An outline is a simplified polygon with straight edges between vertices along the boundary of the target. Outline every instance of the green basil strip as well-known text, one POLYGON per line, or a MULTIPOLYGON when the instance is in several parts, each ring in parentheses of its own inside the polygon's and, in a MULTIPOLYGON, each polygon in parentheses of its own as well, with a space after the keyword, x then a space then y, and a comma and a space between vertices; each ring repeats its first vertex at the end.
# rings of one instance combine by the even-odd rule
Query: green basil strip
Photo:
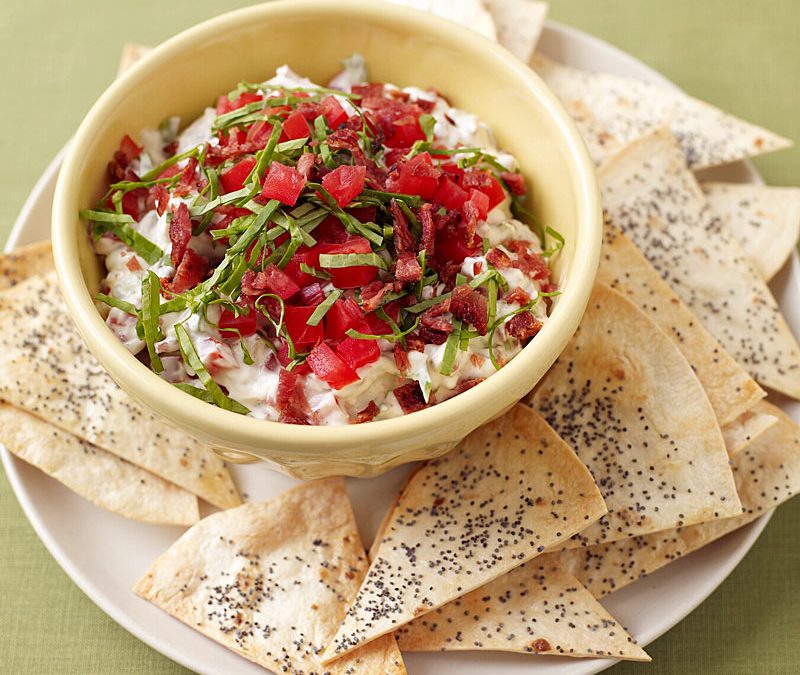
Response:
POLYGON ((141 178, 142 181, 150 181, 156 178, 165 170, 180 161, 197 155, 200 150, 197 146, 178 155, 174 155, 152 169, 143 176, 141 178))
MULTIPOLYGON (((216 403, 213 397, 206 391, 186 383, 175 383, 172 385, 181 391, 212 405, 216 403)), ((229 410, 241 414, 247 414, 251 411, 235 400, 229 398, 230 404, 229 410)))
POLYGON ((345 268, 357 266, 370 266, 377 267, 384 270, 388 270, 389 266, 385 259, 376 253, 350 253, 348 254, 322 254, 319 256, 320 266, 324 268, 335 269, 345 268))
POLYGON ((211 131, 218 131, 232 125, 237 123, 241 119, 252 113, 263 110, 266 102, 262 99, 245 105, 227 113, 217 116, 212 123, 211 131))
POLYGON ((451 292, 447 292, 422 301, 408 307, 402 308, 407 312, 414 314, 418 314, 435 305, 451 297, 451 292))
POLYGON ((188 333, 182 324, 176 324, 174 329, 177 337, 181 353, 184 361, 200 380, 214 403, 223 409, 242 414, 246 414, 251 411, 241 404, 226 396, 205 367, 198 355, 188 333))
POLYGON ((238 190, 218 196, 214 199, 207 202, 201 206, 194 206, 190 207, 189 212, 192 217, 198 217, 216 209, 217 207, 233 203, 243 198, 249 198, 252 196, 250 187, 244 187, 238 190))
POLYGON ((492 325, 494 321, 496 314, 498 294, 498 281, 494 278, 490 278, 487 283, 488 297, 488 324, 492 325))
POLYGON ((404 331, 391 334, 383 334, 379 335, 375 334, 368 334, 362 333, 354 329, 349 329, 346 331, 346 335, 355 339, 368 340, 373 340, 384 339, 390 342, 398 342, 403 340, 408 335, 417 329, 419 325, 419 318, 417 318, 412 326, 404 331))
POLYGON ((460 343, 460 337, 462 326, 461 321, 457 319, 453 319, 453 330, 448 336, 446 343, 440 370, 441 374, 447 376, 452 373, 460 343))
POLYGON ((508 283, 504 277, 496 269, 490 269, 483 272, 469 281, 469 285, 473 288, 477 288, 490 280, 494 280, 505 292, 509 289, 508 283))
POLYGON ((304 137, 302 138, 286 141, 277 144, 275 150, 280 153, 288 153, 303 148, 309 142, 309 138, 304 137))
POLYGON ((543 251, 542 255, 547 258, 551 257, 561 250, 565 244, 565 240, 562 234, 548 225, 545 229, 545 234, 551 236, 556 242, 550 247, 543 251))
POLYGON ((367 227, 351 215, 345 212, 338 204, 333 197, 321 184, 310 182, 306 184, 306 188, 317 192, 324 202, 350 233, 362 235, 370 241, 378 246, 383 245, 383 236, 367 227))
POLYGON ((103 293, 97 293, 95 300, 134 316, 138 316, 138 310, 133 304, 103 293))
POLYGON ((300 268, 301 272, 313 277, 324 280, 330 280, 330 274, 312 267, 306 263, 300 262, 300 268))
POLYGON ((365 188, 359 195, 363 197, 371 197, 379 200, 388 202, 395 199, 404 203, 409 206, 416 207, 420 206, 422 202, 422 198, 418 196, 399 193, 395 193, 365 188))
POLYGON ((270 137, 264 149, 257 153, 257 159, 256 163, 245 181, 246 184, 255 183, 260 185, 261 177, 267 166, 271 163, 273 155, 282 131, 282 124, 276 123, 273 127, 270 137))
POLYGON ((326 167, 330 169, 335 168, 336 165, 327 142, 328 131, 325 116, 321 115, 314 120, 314 128, 320 154, 326 167))
POLYGON ((306 322, 307 325, 312 326, 317 326, 322 320, 325 315, 333 305, 342 295, 342 290, 336 289, 329 294, 322 303, 319 304, 306 322))
POLYGON ((147 262, 152 265, 161 260, 164 255, 162 249, 131 227, 131 223, 136 222, 128 215, 101 211, 83 210, 79 215, 88 221, 98 223, 101 227, 95 228, 95 232, 112 232, 124 243, 147 262))
POLYGON ((143 327, 145 340, 153 371, 157 373, 163 372, 163 366, 155 346, 156 342, 161 341, 164 337, 160 330, 159 323, 160 285, 159 277, 150 269, 142 280, 142 307, 141 320, 143 327))

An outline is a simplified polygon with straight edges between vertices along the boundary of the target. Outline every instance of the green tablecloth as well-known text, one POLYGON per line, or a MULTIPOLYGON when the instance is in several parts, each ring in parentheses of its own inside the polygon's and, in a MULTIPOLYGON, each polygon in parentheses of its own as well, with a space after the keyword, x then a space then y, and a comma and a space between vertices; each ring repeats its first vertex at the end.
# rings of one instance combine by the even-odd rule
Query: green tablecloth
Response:
MULTIPOLYGON (((4 241, 28 192, 56 151, 63 145, 97 96, 113 78, 121 47, 128 40, 151 45, 202 19, 250 3, 227 0, 182 0, 115 3, 104 0, 57 2, 50 0, 4 0, 0 18, 0 48, 2 55, 2 86, 0 90, 0 243, 4 241)), ((793 0, 602 0, 552 0, 551 17, 598 35, 641 58, 693 94, 800 141, 800 42, 797 38, 800 4, 793 0)), ((183 670, 124 631, 87 599, 57 566, 36 537, 2 475, 0 489, 0 671, 11 673, 175 673, 183 670)), ((745 561, 701 607, 650 648, 654 665, 620 665, 613 672, 692 673, 784 673, 800 671, 797 640, 800 635, 800 499, 781 508, 745 561)), ((774 184, 800 184, 800 148, 756 161, 766 180, 774 184)))

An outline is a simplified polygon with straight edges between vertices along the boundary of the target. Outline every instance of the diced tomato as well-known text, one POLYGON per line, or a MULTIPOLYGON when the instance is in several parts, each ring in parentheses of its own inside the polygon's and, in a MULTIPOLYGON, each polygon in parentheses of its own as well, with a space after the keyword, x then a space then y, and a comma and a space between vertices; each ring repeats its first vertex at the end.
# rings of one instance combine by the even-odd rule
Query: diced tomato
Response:
POLYGON ((289 206, 294 206, 307 181, 296 169, 273 161, 264 180, 262 195, 269 199, 275 199, 289 206))
POLYGON ((261 149, 265 147, 271 136, 273 127, 266 120, 259 120, 250 126, 247 132, 246 138, 246 142, 252 146, 248 150, 261 149))
POLYGON ((364 314, 354 300, 347 298, 340 298, 333 305, 326 314, 324 319, 326 336, 331 339, 340 339, 344 337, 348 329, 356 327, 359 323, 364 321, 364 314))
POLYGON ((347 336, 336 348, 338 355, 343 358, 352 369, 356 370, 362 366, 376 361, 380 356, 381 351, 375 340, 365 340, 355 339, 347 336))
MULTIPOLYGON (((278 350, 277 357, 280 364, 285 368, 291 361, 289 354, 288 342, 283 342, 278 350)), ((303 363, 295 366, 291 372, 297 375, 305 375, 311 372, 307 364, 303 363)))
POLYGON ((323 188, 328 191, 340 207, 345 207, 351 202, 360 194, 364 187, 366 175, 366 166, 359 166, 341 165, 323 177, 322 182, 323 188))
POLYGON ((433 196, 433 202, 441 205, 450 210, 460 210, 464 203, 469 197, 468 192, 462 189, 457 183, 447 176, 440 177, 438 188, 433 196))
POLYGON ((257 272, 248 269, 242 277, 241 283, 242 293, 251 296, 258 296, 266 293, 270 293, 279 296, 282 300, 287 300, 300 290, 292 278, 274 264, 270 264, 263 271, 257 272))
POLYGON ((331 128, 335 130, 343 123, 347 120, 348 115, 337 99, 333 96, 327 96, 320 101, 320 107, 322 112, 331 128))
POLYGON ((391 175, 387 180, 386 186, 388 191, 412 195, 417 195, 428 200, 432 199, 438 187, 438 181, 441 171, 434 166, 430 154, 426 152, 417 155, 400 166, 396 175, 391 175))
POLYGON ((320 379, 326 382, 333 388, 337 390, 359 379, 357 373, 338 355, 326 343, 321 342, 313 348, 306 361, 314 374, 320 379))
MULTIPOLYGON (((345 268, 325 269, 330 275, 332 284, 338 288, 357 288, 365 285, 377 278, 378 268, 373 266, 354 266, 345 268)), ((334 255, 356 253, 371 253, 371 243, 364 237, 352 236, 340 243, 319 243, 312 249, 322 254, 329 254, 334 255)))
POLYGON ((447 262, 460 263, 467 257, 477 255, 482 251, 482 243, 480 239, 476 237, 472 245, 467 245, 464 240, 464 236, 451 236, 445 231, 437 235, 435 247, 436 256, 439 260, 447 262))
POLYGON ((140 190, 133 190, 124 194, 121 201, 122 210, 126 214, 131 216, 136 221, 138 221, 140 216, 140 209, 139 200, 140 190))
POLYGON ((263 96, 254 92, 242 92, 231 104, 231 110, 236 110, 252 103, 263 100, 263 96))
POLYGON ((386 140, 386 145, 393 148, 410 148, 416 141, 425 140, 426 136, 422 130, 417 117, 408 116, 394 122, 392 126, 392 132, 386 140))
POLYGON ((220 183, 225 193, 233 192, 243 188, 246 179, 254 167, 256 163, 255 157, 246 157, 231 167, 220 174, 220 183))
POLYGON ((341 243, 347 240, 350 236, 341 221, 335 215, 329 215, 313 230, 312 235, 318 242, 333 243, 341 243))
POLYGON ((506 198, 506 194, 500 182, 488 171, 475 169, 465 173, 462 179, 462 186, 464 189, 475 188, 487 195, 489 198, 489 205, 488 210, 490 211, 502 202, 506 198))
POLYGON ((143 149, 135 143, 130 136, 126 134, 121 140, 120 145, 120 150, 125 156, 128 161, 129 162, 139 157, 143 149))
POLYGON ((389 324, 381 319, 374 312, 366 315, 365 319, 368 329, 365 331, 358 329, 363 333, 375 335, 383 335, 390 334, 393 332, 389 324))
MULTIPOLYGON (((315 269, 319 267, 319 253, 316 248, 310 249, 302 245, 292 256, 284 268, 284 272, 300 287, 308 286, 316 281, 316 278, 302 271, 300 267, 301 262, 315 269)), ((316 237, 316 229, 314 234, 316 237)))
POLYGON ((319 282, 314 282, 309 285, 301 288, 299 296, 299 303, 308 306, 317 306, 325 299, 325 295, 322 286, 319 282))
MULTIPOLYGON (((374 206, 369 206, 365 207, 361 207, 348 209, 347 212, 354 217, 360 222, 364 223, 371 222, 375 222, 377 215, 377 208, 374 206)), ((336 219, 339 223, 338 219, 336 219)))
POLYGON ((315 310, 316 306, 286 306, 284 313, 284 322, 286 329, 294 344, 296 349, 300 351, 305 347, 311 347, 324 338, 324 334, 322 322, 315 326, 310 326, 306 323, 315 310))
MULTIPOLYGON (((469 192, 469 200, 475 207, 477 211, 479 219, 484 220, 486 219, 489 211, 490 198, 487 194, 473 188, 469 192)), ((464 218, 467 218, 466 213, 464 218)))
POLYGON ((287 140, 293 140, 310 137, 310 131, 309 126, 303 114, 297 111, 293 111, 286 119, 283 123, 282 130, 287 140))
POLYGON ((226 113, 231 111, 231 102, 227 95, 222 95, 217 98, 216 105, 216 113, 218 116, 226 113))
POLYGON ((238 316, 233 312, 227 309, 223 309, 218 323, 220 334, 224 337, 231 337, 248 336, 255 333, 257 326, 257 312, 251 309, 247 314, 242 313, 238 316))

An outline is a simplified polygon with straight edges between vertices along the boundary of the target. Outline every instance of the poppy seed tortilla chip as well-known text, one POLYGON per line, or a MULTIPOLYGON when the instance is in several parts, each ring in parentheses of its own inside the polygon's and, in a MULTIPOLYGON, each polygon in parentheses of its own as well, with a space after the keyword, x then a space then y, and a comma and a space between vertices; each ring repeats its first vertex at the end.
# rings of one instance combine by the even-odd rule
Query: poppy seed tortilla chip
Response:
POLYGON ((800 235, 800 188, 782 188, 757 185, 707 182, 700 184, 712 211, 728 228, 747 253, 751 262, 766 281, 770 280, 781 268, 791 255, 800 235))
POLYGON ((518 404, 506 415, 473 432, 450 454, 422 465, 404 487, 384 524, 369 571, 337 634, 322 657, 325 664, 333 660, 498 577, 567 538, 605 513, 605 506, 591 476, 575 454, 536 413, 518 404))
POLYGON ((0 324, 15 327, 0 334, 0 398, 173 483, 221 508, 238 505, 241 501, 227 468, 209 447, 174 429, 143 409, 123 392, 86 348, 66 313, 54 273, 44 277, 33 277, 0 294, 0 324))
POLYGON ((52 255, 52 249, 49 241, 42 241, 19 248, 11 252, 0 255, 0 291, 7 289, 36 274, 44 274, 52 270, 54 266, 52 255))
POLYGON ((575 657, 592 657, 647 661, 652 660, 590 593, 561 564, 558 553, 539 556, 480 588, 398 629, 396 636, 401 651, 497 651, 575 657))
POLYGON ((596 284, 582 321, 570 343, 528 399, 589 468, 605 500, 609 513, 568 541, 567 547, 592 545, 674 527, 735 515, 741 510, 720 429, 706 395, 691 368, 671 339, 628 299, 605 285, 596 284))
POLYGON ((497 41, 497 34, 494 22, 491 15, 480 0, 386 0, 391 3, 422 11, 426 11, 453 22, 458 23, 472 30, 477 32, 491 40, 497 41))
POLYGON ((610 221, 606 220, 597 280, 620 292, 635 304, 670 337, 690 364, 709 398, 721 427, 733 422, 765 396, 764 392, 750 376, 721 346, 673 291, 628 237, 610 221))
POLYGON ((755 408, 758 413, 778 417, 778 422, 733 456, 734 474, 745 513, 739 516, 661 532, 598 546, 562 552, 562 562, 597 598, 618 590, 732 531, 752 521, 800 492, 800 427, 774 405, 763 402, 755 408))
POLYGON ((491 15, 496 28, 498 42, 526 64, 532 56, 542 31, 548 10, 548 3, 531 0, 483 0, 484 5, 491 15))
POLYGON ((152 47, 142 45, 134 43, 126 43, 123 47, 117 72, 117 78, 142 58, 152 51, 152 47))
POLYGON ((778 418, 771 414, 751 410, 744 413, 736 420, 722 427, 723 437, 729 457, 732 457, 771 427, 778 423, 778 418))
MULTIPOLYGON (((729 163, 792 146, 791 141, 760 127, 748 123, 699 100, 652 83, 611 74, 583 71, 550 60, 538 54, 531 60, 531 65, 570 111, 576 105, 592 113, 593 128, 580 127, 580 118, 576 120, 583 135, 590 136, 599 132, 605 138, 602 143, 593 140, 586 144, 594 151, 608 149, 611 153, 618 147, 631 142, 663 125, 668 125, 678 139, 687 163, 691 169, 696 170, 729 163)), ((611 156, 605 152, 594 152, 593 157, 598 164, 611 156)))
POLYGON ((114 455, 88 443, 49 424, 32 415, 7 404, 0 403, 0 443, 16 456, 41 470, 93 504, 128 518, 145 522, 176 525, 191 525, 199 521, 198 497, 114 455))
POLYGON ((800 398, 800 349, 767 285, 750 263, 747 254, 723 224, 712 216, 693 173, 687 168, 677 142, 665 127, 633 143, 599 169, 598 176, 605 206, 613 223, 629 237, 706 328, 722 345, 759 383, 796 398, 800 398))
POLYGON ((406 671, 394 638, 390 634, 328 667, 322 668, 318 656, 332 637, 367 570, 367 561, 342 478, 303 483, 268 502, 247 504, 209 516, 189 530, 160 557, 134 587, 135 592, 182 622, 244 657, 272 671, 310 675, 314 673, 382 675, 403 675, 406 671))

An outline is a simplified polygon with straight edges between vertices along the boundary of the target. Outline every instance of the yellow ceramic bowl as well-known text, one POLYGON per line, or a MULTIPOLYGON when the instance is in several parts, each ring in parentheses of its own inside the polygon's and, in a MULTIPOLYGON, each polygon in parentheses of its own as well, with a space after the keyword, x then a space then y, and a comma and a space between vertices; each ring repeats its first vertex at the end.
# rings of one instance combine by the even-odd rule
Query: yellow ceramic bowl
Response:
POLYGON ((499 46, 458 25, 386 3, 351 0, 294 0, 264 4, 220 16, 186 31, 164 43, 109 87, 86 116, 72 143, 58 180, 53 211, 53 241, 56 265, 68 310, 89 348, 116 381, 136 399, 177 426, 235 459, 260 458, 291 475, 308 479, 337 474, 372 476, 404 462, 438 456, 451 448, 469 432, 507 410, 531 390, 566 345, 582 317, 596 270, 601 240, 601 214, 593 167, 578 132, 556 99, 530 69, 499 46), (78 210, 92 206, 106 187, 105 167, 123 135, 158 125, 163 118, 176 114, 188 122, 221 94, 243 79, 255 81, 269 77, 279 65, 287 63, 297 72, 323 84, 337 70, 339 61, 355 51, 366 56, 372 80, 437 88, 456 106, 480 115, 493 129, 500 147, 516 156, 533 192, 532 206, 543 221, 562 231, 567 243, 555 266, 565 288, 541 334, 504 368, 473 389, 433 407, 400 418, 342 427, 303 427, 245 417, 211 406, 173 388, 129 353, 107 327, 92 301, 102 275, 100 262, 94 254, 78 210))

